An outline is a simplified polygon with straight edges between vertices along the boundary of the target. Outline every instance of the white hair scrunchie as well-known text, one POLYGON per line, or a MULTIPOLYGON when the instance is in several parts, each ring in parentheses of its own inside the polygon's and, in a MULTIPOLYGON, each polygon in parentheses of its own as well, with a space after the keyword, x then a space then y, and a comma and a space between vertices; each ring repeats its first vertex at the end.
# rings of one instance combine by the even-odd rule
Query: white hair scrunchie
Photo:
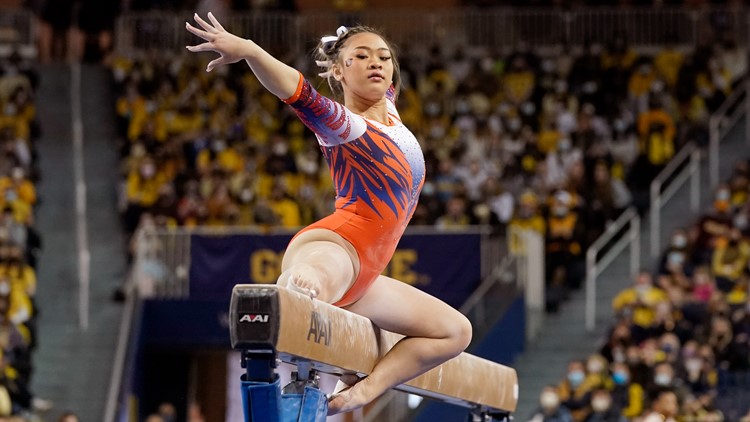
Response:
MULTIPOLYGON (((328 56, 328 54, 335 44, 343 35, 347 33, 348 28, 342 25, 337 30, 335 36, 331 35, 321 37, 321 42, 322 46, 318 49, 322 56, 328 56)), ((329 60, 315 60, 316 65, 327 70, 317 74, 324 78, 329 78, 332 74, 331 68, 333 63, 329 60)))

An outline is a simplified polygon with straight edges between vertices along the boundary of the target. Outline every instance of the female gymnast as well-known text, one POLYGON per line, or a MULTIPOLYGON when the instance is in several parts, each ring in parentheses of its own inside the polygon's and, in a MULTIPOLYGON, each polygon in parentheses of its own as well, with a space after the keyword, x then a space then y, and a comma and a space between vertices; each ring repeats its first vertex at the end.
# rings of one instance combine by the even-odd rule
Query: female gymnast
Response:
POLYGON ((318 65, 327 69, 321 76, 326 77, 334 92, 343 97, 343 105, 319 94, 298 71, 276 59, 252 41, 230 34, 210 12, 209 23, 196 14, 194 18, 200 28, 186 22, 186 29, 207 42, 187 47, 190 52, 214 51, 220 55, 208 64, 207 70, 244 60, 265 88, 291 106, 302 120, 315 134, 330 168, 337 194, 334 213, 303 229, 292 239, 285 252, 279 284, 364 316, 383 329, 405 335, 377 364, 370 375, 360 380, 342 376, 342 381, 352 386, 329 398, 329 414, 346 412, 362 407, 393 387, 409 380, 461 353, 471 341, 472 328, 466 317, 445 303, 407 284, 382 275, 414 211, 424 179, 425 166, 420 144, 400 120, 394 104, 400 84, 399 66, 393 48, 381 34, 367 27, 339 28, 337 36, 322 37, 318 65))

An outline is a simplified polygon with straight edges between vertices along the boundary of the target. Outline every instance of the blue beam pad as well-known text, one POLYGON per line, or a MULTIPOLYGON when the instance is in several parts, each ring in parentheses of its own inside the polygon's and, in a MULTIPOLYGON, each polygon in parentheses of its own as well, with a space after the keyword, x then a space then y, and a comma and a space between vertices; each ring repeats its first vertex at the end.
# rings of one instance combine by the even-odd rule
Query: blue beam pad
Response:
POLYGON ((241 381, 241 391, 244 409, 245 409, 245 422, 281 422, 281 400, 280 379, 275 373, 275 378, 274 382, 267 382, 241 381))
POLYGON ((282 395, 282 415, 281 422, 325 422, 327 414, 328 404, 326 396, 322 391, 314 387, 306 386, 302 394, 288 393, 282 395))

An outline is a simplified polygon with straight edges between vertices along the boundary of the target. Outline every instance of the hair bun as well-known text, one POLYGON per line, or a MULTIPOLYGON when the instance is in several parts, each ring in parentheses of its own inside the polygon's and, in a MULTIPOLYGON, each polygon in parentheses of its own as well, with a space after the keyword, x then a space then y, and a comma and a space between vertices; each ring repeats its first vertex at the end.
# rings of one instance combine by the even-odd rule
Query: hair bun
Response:
POLYGON ((327 56, 333 52, 335 45, 338 40, 338 36, 325 36, 321 38, 321 45, 320 49, 321 53, 327 56))

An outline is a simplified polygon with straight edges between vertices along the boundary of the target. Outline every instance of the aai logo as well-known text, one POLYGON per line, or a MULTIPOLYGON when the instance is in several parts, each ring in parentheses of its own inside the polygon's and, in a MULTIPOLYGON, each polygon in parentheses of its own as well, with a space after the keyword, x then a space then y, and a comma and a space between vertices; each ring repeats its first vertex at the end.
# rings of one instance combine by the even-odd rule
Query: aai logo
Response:
POLYGON ((269 314, 243 314, 239 321, 241 323, 267 323, 269 318, 269 314))

